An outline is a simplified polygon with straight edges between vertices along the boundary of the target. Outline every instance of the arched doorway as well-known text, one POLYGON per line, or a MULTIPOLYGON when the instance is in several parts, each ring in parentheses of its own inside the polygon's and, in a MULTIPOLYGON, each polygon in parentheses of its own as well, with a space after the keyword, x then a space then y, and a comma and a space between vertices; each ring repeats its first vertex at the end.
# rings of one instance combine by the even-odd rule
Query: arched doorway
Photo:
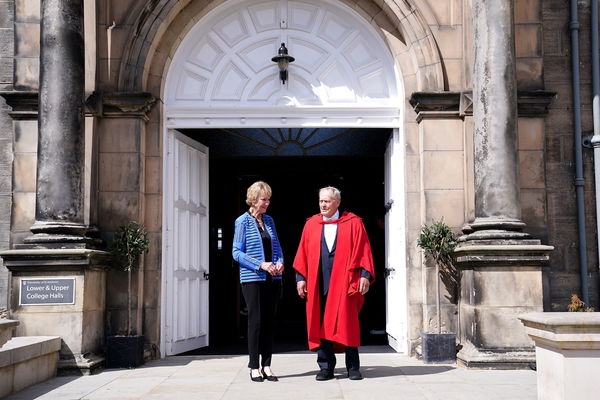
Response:
MULTIPOLYGON (((379 207, 385 206, 385 271, 394 271, 395 281, 387 280, 387 332, 397 351, 406 351, 406 313, 404 214, 404 175, 402 141, 403 94, 390 52, 381 36, 355 11, 338 2, 307 0, 299 1, 231 0, 208 12, 185 36, 174 55, 166 77, 164 95, 164 198, 161 351, 165 354, 175 354, 208 344, 208 278, 212 273, 208 249, 210 237, 208 200, 208 168, 192 173, 185 172, 201 168, 211 149, 189 140, 189 130, 214 129, 321 129, 323 133, 336 129, 387 129, 389 138, 380 154, 383 182, 379 207), (278 80, 277 66, 270 61, 283 41, 297 61, 289 68, 289 80, 285 85, 278 80), (200 308, 189 304, 203 298, 200 308), (188 130, 187 136, 177 133, 188 130)), ((290 267, 295 249, 288 249, 287 262, 290 267)), ((306 218, 311 213, 294 218, 306 218)))

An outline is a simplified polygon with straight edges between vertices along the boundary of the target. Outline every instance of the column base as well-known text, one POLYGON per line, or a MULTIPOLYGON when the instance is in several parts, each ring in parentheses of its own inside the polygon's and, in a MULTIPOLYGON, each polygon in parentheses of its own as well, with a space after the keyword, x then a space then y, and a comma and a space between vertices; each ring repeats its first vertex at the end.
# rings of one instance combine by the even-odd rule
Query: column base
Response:
POLYGON ((24 243, 15 246, 16 249, 97 249, 102 247, 104 243, 99 237, 99 231, 96 227, 81 224, 66 222, 43 222, 37 221, 30 229, 33 235, 24 239, 24 243))
POLYGON ((516 349, 512 350, 508 349, 496 350, 477 348, 471 345, 466 345, 457 353, 457 365, 470 369, 489 369, 508 370, 519 369, 524 370, 535 369, 536 365, 536 357, 534 348, 520 349, 516 349))
POLYGON ((505 219, 500 226, 492 224, 493 219, 482 218, 469 225, 470 229, 460 238, 455 250, 456 265, 461 271, 461 294, 459 302, 460 328, 460 343, 462 347, 457 356, 457 364, 469 368, 506 369, 531 369, 535 362, 535 348, 519 321, 518 316, 524 313, 543 311, 542 267, 548 263, 552 246, 542 245, 540 241, 523 232, 503 228, 519 229, 520 221, 505 219))
POLYGON ((75 376, 90 375, 101 372, 104 368, 104 363, 105 359, 103 357, 92 354, 86 355, 78 355, 71 359, 59 359, 57 365, 57 376, 75 376))

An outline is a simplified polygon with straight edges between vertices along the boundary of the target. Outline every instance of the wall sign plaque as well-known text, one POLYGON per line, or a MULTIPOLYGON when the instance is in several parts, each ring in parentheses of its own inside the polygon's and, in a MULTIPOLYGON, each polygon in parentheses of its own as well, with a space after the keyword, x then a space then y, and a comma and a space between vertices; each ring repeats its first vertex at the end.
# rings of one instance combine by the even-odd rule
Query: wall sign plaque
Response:
POLYGON ((46 305, 75 304, 75 278, 39 278, 37 279, 21 279, 20 288, 19 305, 46 305))

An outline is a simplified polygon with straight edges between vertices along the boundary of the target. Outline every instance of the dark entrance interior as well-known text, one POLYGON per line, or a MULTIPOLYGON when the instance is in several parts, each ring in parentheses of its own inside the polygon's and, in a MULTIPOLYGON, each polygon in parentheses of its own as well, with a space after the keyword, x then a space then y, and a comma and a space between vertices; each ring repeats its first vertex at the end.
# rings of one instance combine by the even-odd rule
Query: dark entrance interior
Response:
POLYGON ((338 187, 342 193, 341 210, 352 211, 363 218, 372 245, 378 281, 367 294, 361 316, 361 336, 363 345, 388 343, 385 333, 384 234, 384 150, 391 131, 380 129, 275 129, 245 130, 187 130, 182 132, 209 147, 210 161, 210 227, 211 231, 210 276, 210 346, 185 354, 242 354, 246 352, 246 327, 245 306, 239 284, 239 267, 232 261, 231 248, 235 218, 249 209, 245 203, 246 188, 259 179, 272 186, 273 193, 267 213, 274 218, 285 256, 286 272, 283 279, 283 291, 276 320, 275 352, 306 350, 306 332, 304 302, 296 295, 292 264, 305 220, 318 212, 318 188, 330 185, 338 187))

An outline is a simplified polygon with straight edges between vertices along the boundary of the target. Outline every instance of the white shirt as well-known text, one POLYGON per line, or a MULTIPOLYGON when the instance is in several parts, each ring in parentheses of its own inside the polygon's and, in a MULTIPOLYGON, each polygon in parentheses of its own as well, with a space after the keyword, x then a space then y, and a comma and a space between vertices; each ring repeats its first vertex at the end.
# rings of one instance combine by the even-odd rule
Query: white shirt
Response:
MULTIPOLYGON (((337 231, 338 223, 332 223, 330 224, 324 224, 324 234, 326 243, 329 251, 331 251, 335 241, 337 231)), ((339 219, 339 210, 337 210, 333 216, 329 218, 323 216, 323 221, 327 221, 339 219)))

